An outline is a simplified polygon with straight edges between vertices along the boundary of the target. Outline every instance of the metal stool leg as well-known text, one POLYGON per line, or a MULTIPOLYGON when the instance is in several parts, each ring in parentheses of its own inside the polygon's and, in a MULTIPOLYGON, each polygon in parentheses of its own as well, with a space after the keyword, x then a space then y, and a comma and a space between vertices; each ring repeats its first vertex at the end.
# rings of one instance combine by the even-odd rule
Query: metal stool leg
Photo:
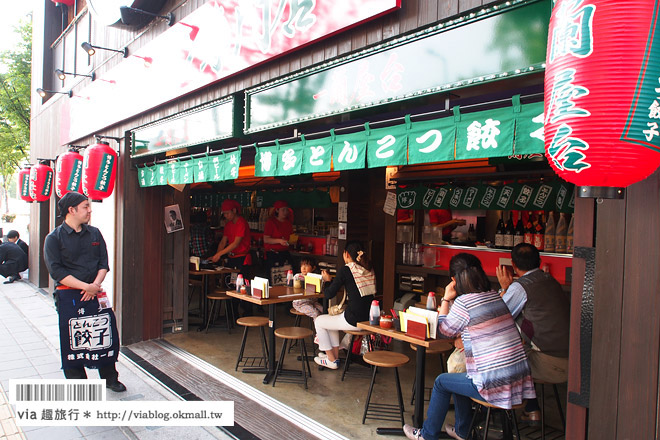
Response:
POLYGON ((211 310, 210 310, 205 331, 205 333, 208 333, 209 327, 210 327, 211 319, 213 316, 214 309, 216 300, 213 300, 211 303, 211 310))
POLYGON ((351 335, 351 340, 348 351, 347 352, 345 360, 344 367, 342 374, 341 381, 343 381, 346 373, 347 373, 349 367, 350 359, 351 352, 355 335, 351 335))
POLYGON ((475 423, 477 419, 477 416, 482 413, 481 412, 483 407, 481 405, 477 405, 473 413, 473 415, 466 440, 477 440, 474 435, 474 434, 476 430, 475 423))
POLYGON ((405 424, 404 419, 403 412, 404 414, 404 406, 401 389, 398 370, 398 366, 394 368, 395 372, 395 376, 397 388, 397 391, 399 407, 401 422, 402 426, 405 424))
MULTIPOLYGON (((296 315, 294 322, 294 327, 300 327, 301 321, 301 315, 296 315)), ((288 353, 290 353, 291 349, 299 343, 298 340, 294 340, 289 346, 288 353)))
POLYGON ((285 339, 283 343, 282 349, 280 355, 279 361, 275 370, 275 374, 273 380, 272 386, 274 387, 278 376, 282 369, 283 362, 287 347, 287 342, 289 341, 285 339))
POLYGON ((245 327, 243 335, 240 349, 238 357, 235 368, 235 371, 237 371, 239 365, 243 358, 244 351, 246 343, 247 335, 249 327, 245 327))
POLYGON ((228 300, 224 300, 223 303, 225 311, 226 324, 227 326, 228 334, 231 334, 231 328, 229 316, 229 308, 227 305, 228 300))
POLYGON ((306 359, 306 348, 303 339, 302 342, 298 345, 300 345, 301 365, 301 373, 303 377, 303 380, 305 389, 307 389, 307 376, 306 363, 305 365, 306 359))
POLYGON ((565 422, 565 418, 562 407, 561 402, 559 395, 557 384, 553 384, 553 386, 555 397, 561 420, 564 431, 565 433, 566 426, 565 422))
POLYGON ((519 430, 515 413, 513 410, 510 411, 511 415, 511 419, 512 419, 516 435, 517 440, 521 440, 521 436, 519 430))
POLYGON ((487 410, 486 421, 484 433, 484 439, 486 439, 488 438, 488 434, 490 419, 491 413, 491 409, 490 406, 487 410))
POLYGON ((264 358, 264 364, 267 369, 268 366, 268 358, 269 360, 268 353, 268 348, 265 333, 263 325, 261 328, 260 326, 261 340, 262 354, 264 358))
POLYGON ((367 414, 371 397, 377 371, 377 367, 373 365, 373 370, 372 377, 369 389, 367 398, 365 403, 365 407, 362 420, 362 424, 364 424, 366 419, 367 414))
POLYGON ((545 440, 545 400, 544 391, 545 387, 544 384, 541 384, 541 440, 545 440))

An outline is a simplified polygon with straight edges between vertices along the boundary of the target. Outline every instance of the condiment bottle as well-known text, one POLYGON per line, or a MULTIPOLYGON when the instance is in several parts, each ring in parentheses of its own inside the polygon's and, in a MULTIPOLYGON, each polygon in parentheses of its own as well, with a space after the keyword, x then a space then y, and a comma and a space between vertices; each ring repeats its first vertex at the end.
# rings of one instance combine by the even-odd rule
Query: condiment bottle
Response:
POLYGON ((244 281, 242 273, 237 275, 236 284, 236 289, 239 293, 241 291, 241 287, 244 286, 244 281))
POLYGON ((293 287, 293 274, 292 270, 288 270, 287 273, 286 283, 288 287, 293 287))
POLYGON ((369 316, 369 320, 371 325, 379 325, 380 317, 380 309, 378 300, 373 300, 371 306, 369 316))
POLYGON ((426 309, 429 310, 436 310, 436 303, 435 292, 431 291, 428 294, 426 305, 426 309))

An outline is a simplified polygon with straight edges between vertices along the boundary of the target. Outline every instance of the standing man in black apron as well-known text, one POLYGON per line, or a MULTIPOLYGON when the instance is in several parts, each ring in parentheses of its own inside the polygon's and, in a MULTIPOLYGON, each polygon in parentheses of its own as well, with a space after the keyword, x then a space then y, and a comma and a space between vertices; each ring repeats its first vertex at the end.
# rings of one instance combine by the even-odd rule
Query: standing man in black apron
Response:
POLYGON ((60 340, 62 367, 66 379, 87 379, 85 368, 98 369, 101 378, 106 380, 106 387, 115 392, 124 392, 126 388, 118 379, 118 373, 115 367, 119 351, 119 338, 115 316, 107 301, 99 301, 98 294, 103 291, 101 285, 109 269, 106 244, 99 229, 87 224, 90 220, 91 208, 89 200, 78 192, 69 192, 63 196, 58 203, 60 216, 65 218, 64 222, 56 228, 46 237, 44 245, 44 258, 51 277, 56 281, 55 299, 59 316, 60 340))

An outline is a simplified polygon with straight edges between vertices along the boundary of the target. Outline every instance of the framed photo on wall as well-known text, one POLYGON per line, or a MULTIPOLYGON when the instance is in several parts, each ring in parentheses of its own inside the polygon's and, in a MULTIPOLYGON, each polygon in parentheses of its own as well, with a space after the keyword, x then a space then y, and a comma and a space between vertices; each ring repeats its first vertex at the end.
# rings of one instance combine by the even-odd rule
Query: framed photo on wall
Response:
POLYGON ((182 218, 180 211, 179 205, 178 204, 174 205, 169 205, 164 208, 164 223, 168 234, 179 231, 184 229, 182 218))

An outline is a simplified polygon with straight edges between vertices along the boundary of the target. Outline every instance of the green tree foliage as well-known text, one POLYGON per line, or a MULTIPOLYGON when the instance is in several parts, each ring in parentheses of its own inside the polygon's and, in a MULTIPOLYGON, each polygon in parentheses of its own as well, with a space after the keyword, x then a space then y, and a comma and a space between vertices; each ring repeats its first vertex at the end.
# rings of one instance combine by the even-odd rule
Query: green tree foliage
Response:
POLYGON ((31 17, 27 17, 14 29, 20 36, 20 41, 14 49, 2 52, 0 56, 0 61, 2 73, 0 73, 0 176, 2 188, 2 199, 4 206, 4 211, 8 213, 8 190, 13 177, 17 171, 18 165, 26 159, 29 150, 30 136, 31 58, 31 44, 32 30, 31 17))

